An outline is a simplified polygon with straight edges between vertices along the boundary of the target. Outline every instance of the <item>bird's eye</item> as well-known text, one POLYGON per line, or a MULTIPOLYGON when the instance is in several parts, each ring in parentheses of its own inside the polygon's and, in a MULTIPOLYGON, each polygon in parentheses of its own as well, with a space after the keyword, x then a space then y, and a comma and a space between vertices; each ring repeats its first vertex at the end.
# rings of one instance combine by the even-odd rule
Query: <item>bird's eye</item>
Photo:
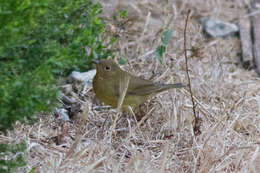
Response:
POLYGON ((105 69, 106 71, 110 71, 111 69, 111 67, 110 66, 106 66, 105 69))

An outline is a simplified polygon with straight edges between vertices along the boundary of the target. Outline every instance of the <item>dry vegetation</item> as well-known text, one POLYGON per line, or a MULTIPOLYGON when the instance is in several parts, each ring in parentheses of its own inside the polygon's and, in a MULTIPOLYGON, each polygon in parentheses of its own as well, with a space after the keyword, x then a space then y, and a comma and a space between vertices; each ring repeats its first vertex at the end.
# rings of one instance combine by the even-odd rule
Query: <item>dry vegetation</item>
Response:
POLYGON ((172 90, 159 94, 144 106, 148 111, 143 111, 144 121, 138 122, 130 115, 122 115, 116 128, 117 134, 111 134, 112 116, 115 111, 93 101, 94 95, 92 90, 84 89, 85 93, 79 86, 75 86, 74 94, 83 104, 84 111, 70 123, 61 124, 53 115, 40 116, 39 122, 33 125, 27 125, 15 124, 15 130, 0 138, 8 143, 25 140, 28 147, 25 157, 28 165, 18 171, 27 172, 35 166, 37 172, 189 172, 199 172, 203 173, 212 172, 260 172, 260 80, 254 71, 245 71, 239 64, 240 43, 238 38, 210 39, 204 36, 201 27, 198 23, 198 19, 203 16, 215 16, 225 20, 237 23, 240 17, 245 17, 245 9, 246 1, 232 0, 227 1, 223 0, 206 1, 202 0, 177 0, 173 1, 161 0, 132 0, 128 1, 112 0, 103 0, 105 16, 109 23, 108 31, 112 34, 120 35, 118 43, 115 48, 119 57, 127 57, 128 61, 124 68, 136 75, 166 83, 180 82, 187 83, 183 43, 183 32, 188 8, 192 10, 191 16, 187 30, 187 43, 190 73, 192 88, 195 97, 197 113, 202 120, 200 136, 194 136, 192 129, 193 114, 190 96, 186 89, 172 90), (152 53, 160 43, 161 32, 167 28, 173 29, 172 37, 161 65, 152 53), (111 17, 122 9, 126 9, 128 17, 121 21, 113 21, 111 17), (57 145, 53 139, 60 133, 61 145, 57 145))

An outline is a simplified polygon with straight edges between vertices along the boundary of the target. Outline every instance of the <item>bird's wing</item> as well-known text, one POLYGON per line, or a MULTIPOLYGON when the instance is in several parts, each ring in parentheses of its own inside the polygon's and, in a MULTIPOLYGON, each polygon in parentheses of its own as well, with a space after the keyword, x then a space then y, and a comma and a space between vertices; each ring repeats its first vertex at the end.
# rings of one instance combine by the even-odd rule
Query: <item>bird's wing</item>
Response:
POLYGON ((152 81, 151 81, 140 78, 139 77, 131 76, 129 83, 128 89, 127 91, 127 95, 132 95, 145 96, 158 93, 169 89, 172 88, 181 88, 186 86, 180 83, 170 84, 153 83, 152 81))
POLYGON ((132 76, 131 77, 127 93, 129 95, 135 95, 144 96, 149 95, 153 93, 157 93, 160 88, 161 88, 160 84, 153 83, 152 81, 146 80, 138 77, 132 76))

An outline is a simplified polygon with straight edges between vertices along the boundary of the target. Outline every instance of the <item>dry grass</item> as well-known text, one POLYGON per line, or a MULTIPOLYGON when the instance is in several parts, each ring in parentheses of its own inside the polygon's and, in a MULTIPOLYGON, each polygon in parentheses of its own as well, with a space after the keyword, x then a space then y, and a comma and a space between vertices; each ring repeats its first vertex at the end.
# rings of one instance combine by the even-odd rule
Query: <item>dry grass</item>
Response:
POLYGON ((187 48, 193 51, 188 51, 190 74, 193 93, 195 97, 197 114, 202 118, 201 135, 194 136, 192 130, 193 112, 189 93, 185 89, 168 91, 158 95, 146 104, 145 121, 137 124, 133 117, 124 115, 119 120, 116 128, 117 134, 111 134, 110 128, 113 123, 111 117, 115 110, 107 109, 107 107, 94 104, 92 90, 87 90, 86 96, 82 97, 82 90, 78 87, 76 97, 84 103, 84 109, 86 113, 69 123, 62 124, 52 115, 40 116, 39 122, 33 125, 27 125, 15 124, 15 130, 0 138, 7 143, 14 143, 21 140, 25 140, 28 147, 25 157, 28 164, 19 172, 27 172, 35 167, 37 172, 151 172, 199 172, 203 173, 214 172, 260 172, 260 80, 254 71, 245 71, 239 64, 240 43, 238 38, 214 39, 207 39, 203 34, 197 19, 202 16, 216 16, 227 21, 237 22, 239 18, 245 16, 244 6, 248 2, 216 0, 212 1, 196 0, 177 0, 173 1, 155 0, 132 1, 109 0, 103 0, 105 15, 110 24, 110 33, 119 35, 119 41, 115 48, 120 56, 128 58, 128 62, 124 68, 136 75, 166 83, 180 82, 187 83, 183 44, 183 33, 187 9, 192 9, 191 17, 187 30, 187 48), (168 27, 174 31, 161 65, 156 59, 153 52, 160 43, 161 31, 168 27), (128 22, 113 22, 110 17, 121 9, 127 9, 129 18, 128 22), (56 145, 52 137, 62 134, 61 145, 56 145), (86 123, 80 123, 82 118, 87 119, 86 123))

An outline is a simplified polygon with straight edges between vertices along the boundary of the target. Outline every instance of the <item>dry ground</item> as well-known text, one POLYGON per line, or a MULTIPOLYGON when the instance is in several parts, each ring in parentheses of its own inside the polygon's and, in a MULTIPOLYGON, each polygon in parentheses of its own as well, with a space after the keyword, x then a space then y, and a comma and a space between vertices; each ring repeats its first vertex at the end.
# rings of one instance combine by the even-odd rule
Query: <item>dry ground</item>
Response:
POLYGON ((147 119, 142 123, 137 124, 133 117, 124 115, 120 118, 116 130, 117 134, 111 134, 112 115, 115 111, 104 106, 95 104, 93 100, 94 93, 91 89, 84 91, 78 87, 76 96, 84 103, 85 114, 81 117, 74 119, 72 123, 61 124, 53 115, 40 116, 40 121, 33 125, 25 125, 17 124, 14 131, 9 132, 7 136, 0 136, 7 142, 12 143, 22 140, 26 141, 28 147, 25 157, 28 165, 18 171, 27 172, 35 166, 37 172, 146 172, 199 172, 204 173, 213 172, 260 172, 260 80, 254 71, 246 71, 239 66, 240 44, 238 37, 233 37, 222 39, 208 39, 203 33, 201 27, 198 23, 198 19, 203 16, 215 16, 230 22, 238 23, 238 19, 246 16, 244 8, 248 2, 236 0, 147 0, 140 1, 136 0, 123 1, 117 0, 103 0, 105 18, 109 23, 108 32, 119 35, 119 42, 114 46, 118 57, 126 57, 128 61, 124 68, 132 73, 156 81, 168 83, 179 82, 187 83, 183 43, 183 35, 185 19, 188 9, 192 10, 191 17, 187 30, 187 44, 189 60, 190 73, 193 93, 195 97, 197 114, 202 118, 201 135, 195 137, 192 131, 193 111, 189 93, 186 89, 172 90, 159 94, 145 105, 148 109, 143 113, 147 119), (160 43, 160 36, 166 28, 172 29, 173 33, 161 65, 152 53, 160 43), (125 21, 113 21, 111 17, 122 9, 126 9, 128 16, 125 21), (56 145, 52 137, 62 134, 62 145, 56 145), (86 122, 79 118, 85 118, 86 122))

